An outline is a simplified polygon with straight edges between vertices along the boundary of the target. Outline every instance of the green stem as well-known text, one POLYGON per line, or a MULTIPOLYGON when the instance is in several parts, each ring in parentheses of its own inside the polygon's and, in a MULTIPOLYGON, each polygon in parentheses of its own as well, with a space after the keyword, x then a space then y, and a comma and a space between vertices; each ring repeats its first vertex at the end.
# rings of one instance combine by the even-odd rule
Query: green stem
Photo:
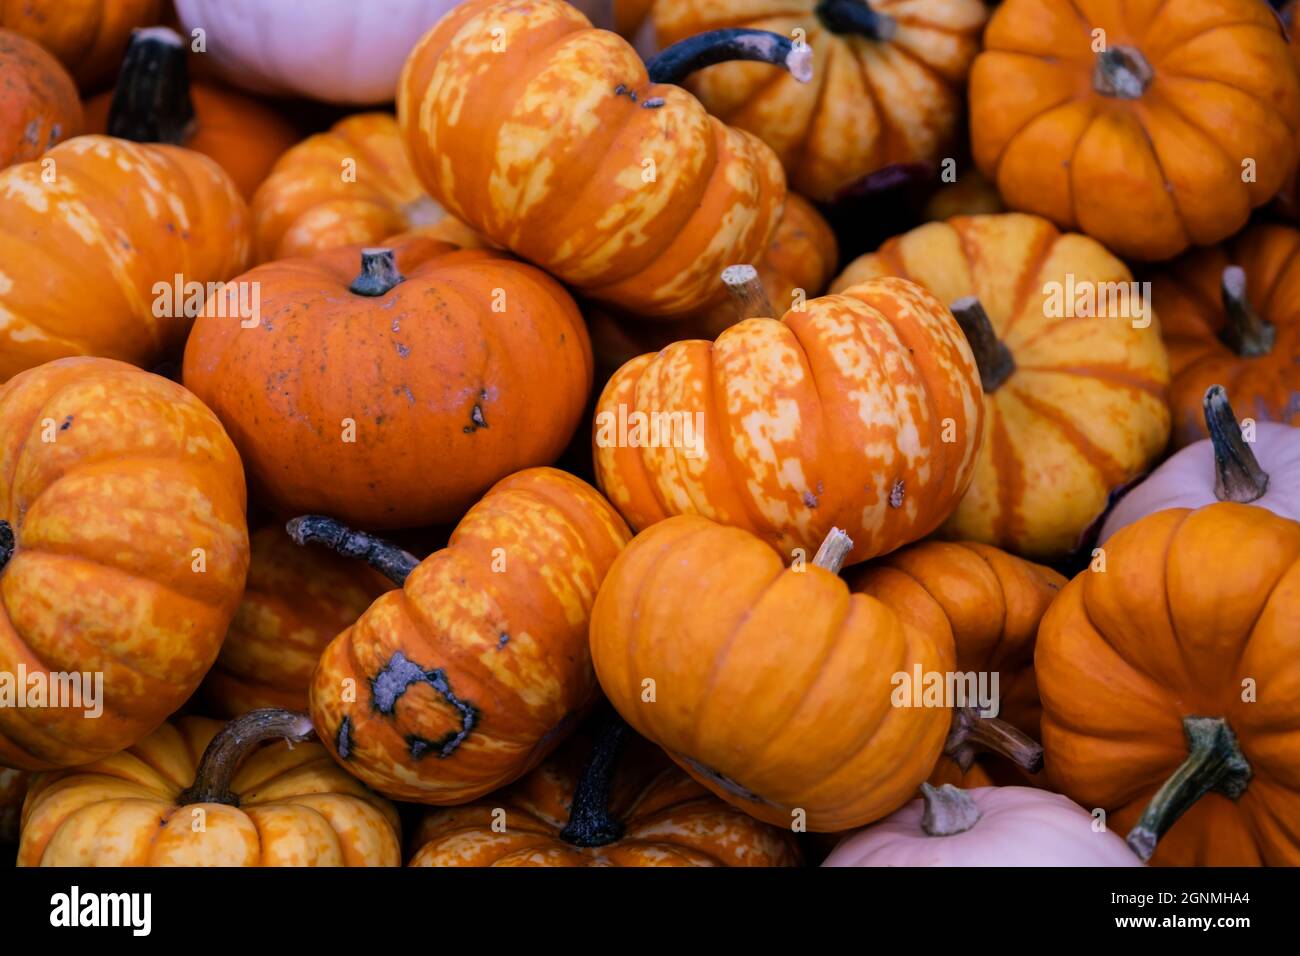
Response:
POLYGON ((361 272, 348 288, 355 294, 370 297, 382 296, 406 279, 397 268, 394 250, 389 248, 366 248, 361 250, 361 272))
POLYGON ((1154 77, 1154 70, 1138 48, 1127 46, 1115 46, 1097 54, 1093 76, 1093 88, 1098 94, 1119 99, 1138 99, 1145 93, 1154 77))

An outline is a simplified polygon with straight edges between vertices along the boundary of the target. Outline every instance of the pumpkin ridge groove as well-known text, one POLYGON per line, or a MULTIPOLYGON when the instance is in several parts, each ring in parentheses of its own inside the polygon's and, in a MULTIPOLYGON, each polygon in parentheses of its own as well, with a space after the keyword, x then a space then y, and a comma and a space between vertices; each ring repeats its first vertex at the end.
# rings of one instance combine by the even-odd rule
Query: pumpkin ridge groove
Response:
POLYGON ((1068 420, 1058 407, 1030 395, 1025 390, 1012 388, 1017 399, 1034 413, 1054 425, 1056 429, 1079 453, 1083 461, 1095 471, 1109 487, 1114 487, 1131 477, 1113 456, 1094 443, 1080 427, 1068 420))

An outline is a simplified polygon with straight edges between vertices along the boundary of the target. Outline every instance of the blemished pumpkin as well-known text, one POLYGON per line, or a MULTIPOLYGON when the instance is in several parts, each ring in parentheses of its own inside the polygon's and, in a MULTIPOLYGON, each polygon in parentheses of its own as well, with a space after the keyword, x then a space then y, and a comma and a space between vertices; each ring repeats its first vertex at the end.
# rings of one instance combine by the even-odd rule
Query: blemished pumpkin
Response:
POLYGON ((542 761, 576 725, 598 694, 586 635, 591 606, 609 566, 630 536, 625 525, 603 497, 579 479, 549 467, 515 473, 496 484, 459 522, 446 547, 422 561, 390 545, 315 515, 290 521, 290 534, 300 543, 319 542, 354 558, 364 558, 402 587, 383 595, 326 647, 309 686, 311 714, 323 741, 343 766, 378 791, 398 799, 437 805, 465 803, 515 780, 542 761))
POLYGON ((1169 399, 1173 416, 1173 445, 1178 448, 1208 436, 1201 403, 1207 387, 1218 384, 1227 390, 1239 415, 1256 420, 1300 425, 1300 366, 1294 359, 1300 352, 1300 230, 1273 223, 1253 226, 1222 246, 1189 253, 1153 278, 1152 295, 1170 357, 1172 380, 1169 399))
POLYGON ((1160 314, 1140 292, 1126 266, 1092 238, 1059 231, 1044 218, 1010 213, 928 223, 886 242, 878 251, 855 260, 831 286, 833 292, 882 276, 902 276, 922 285, 951 306, 974 350, 984 394, 985 434, 970 486, 942 530, 946 537, 992 544, 1033 560, 1052 560, 1071 552, 1085 528, 1104 511, 1110 491, 1144 473, 1168 441, 1170 414, 1165 402, 1169 380, 1168 359, 1160 337, 1160 314))
POLYGON ((29 772, 0 767, 0 844, 16 843, 19 835, 21 814, 30 776, 29 772))
POLYGON ((82 109, 75 84, 62 65, 37 43, 9 30, 0 29, 0 134, 0 169, 15 163, 30 161, 58 143, 81 133, 83 124, 82 109))
POLYGON ((251 557, 245 590, 214 665, 205 678, 201 690, 206 713, 230 718, 259 708, 307 709, 310 678, 325 646, 342 631, 351 626, 379 595, 394 587, 386 578, 359 564, 320 549, 298 547, 280 526, 262 527, 250 539, 251 557))
POLYGON ((312 725, 306 714, 271 709, 253 711, 227 724, 189 715, 167 723, 131 748, 88 765, 35 776, 25 808, 18 866, 399 866, 401 859, 397 809, 337 766, 319 743, 311 740, 312 725))
POLYGON ((296 127, 274 109, 257 100, 210 83, 190 81, 185 41, 169 27, 155 27, 137 31, 132 37, 114 89, 92 97, 85 103, 86 131, 110 135, 138 142, 180 145, 211 157, 230 175, 244 198, 249 200, 281 154, 300 139, 296 127))
POLYGON ((910 798, 935 765, 949 728, 951 712, 942 708, 893 706, 893 674, 949 670, 952 648, 870 596, 852 593, 836 573, 853 544, 838 530, 830 534, 814 559, 785 568, 780 554, 755 535, 691 514, 664 519, 639 534, 615 561, 596 600, 590 627, 592 657, 602 690, 625 720, 713 793, 762 821, 786 828, 803 821, 811 832, 842 831, 884 817, 910 798))
POLYGON ((1084 570, 1068 584, 1042 620, 1035 654, 1047 772, 1059 790, 1086 807, 1107 810, 1107 827, 1123 835, 1141 858, 1172 866, 1300 865, 1300 840, 1292 823, 1300 813, 1300 787, 1296 778, 1294 669, 1300 612, 1300 524, 1256 506, 1226 502, 1194 510, 1168 509, 1148 516, 1116 533, 1104 546, 1104 570, 1084 570))
POLYGON ((981 0, 730 0, 658 0, 652 12, 659 41, 668 45, 707 30, 742 27, 801 37, 814 52, 813 81, 805 85, 750 64, 719 64, 697 74, 688 85, 712 114, 731 126, 754 133, 774 149, 784 165, 792 189, 824 201, 868 173, 893 163, 938 160, 959 137, 966 75, 980 47, 980 35, 989 13, 981 0))
POLYGON ((24 35, 40 44, 63 63, 83 91, 93 91, 106 84, 118 68, 133 30, 157 23, 162 15, 162 0, 0 0, 0 26, 24 35))
POLYGON ((589 754, 572 745, 586 742, 577 738, 508 790, 467 805, 428 811, 418 826, 413 844, 418 848, 408 865, 415 867, 514 866, 569 867, 729 866, 762 867, 798 865, 799 854, 793 833, 760 822, 715 797, 669 762, 649 754, 619 756, 620 739, 629 733, 623 720, 615 718, 587 749, 589 754))
POLYGON ((86 135, 58 144, 41 158, 0 170, 0 333, 0 382, 47 361, 67 356, 92 355, 148 366, 182 343, 203 300, 182 289, 180 297, 173 292, 176 282, 205 284, 230 279, 245 267, 250 248, 248 211, 233 182, 214 160, 175 146, 137 144, 105 136, 86 135))
MULTIPOLYGON (((671 83, 652 82, 635 50, 615 33, 593 28, 579 10, 559 0, 472 0, 457 7, 420 41, 406 62, 398 88, 398 119, 417 178, 448 212, 491 241, 540 266, 585 297, 638 315, 681 315, 725 300, 716 280, 723 267, 760 258, 777 223, 785 194, 785 177, 773 152, 756 138, 713 119, 693 96, 671 83)), ((763 59, 806 76, 808 56, 784 36, 750 34, 693 41, 670 61, 682 71, 726 55, 763 59)))
MULTIPOLYGON (((854 542, 850 565, 926 536, 944 522, 971 480, 983 426, 983 407, 973 355, 950 313, 936 297, 911 282, 886 277, 813 300, 777 319, 752 317, 727 329, 714 341, 684 341, 628 362, 610 380, 599 399, 594 423, 595 469, 599 485, 636 531, 676 514, 695 514, 748 530, 788 556, 798 547, 813 553, 833 527, 842 527, 854 542)), ((763 291, 754 280, 734 287, 740 297, 763 291)), ((765 315, 770 307, 761 302, 754 311, 765 315)))
POLYGON ((0 674, 15 676, 0 693, 0 765, 36 770, 88 763, 135 744, 181 706, 211 667, 243 591, 249 558, 243 472, 238 455, 215 416, 179 384, 113 360, 68 357, 19 374, 0 391, 0 521, 0 674), (60 707, 38 704, 29 687, 50 685, 50 672, 79 674, 70 703, 66 684, 59 692, 60 707), (26 706, 13 699, 26 672, 29 688, 26 706))
POLYGON ((844 839, 821 865, 828 867, 948 866, 971 867, 1131 867, 1143 865, 1118 836, 1106 829, 1094 829, 1094 816, 1064 796, 1031 788, 1013 786, 960 789, 952 786, 934 787, 923 783, 924 794, 886 818, 844 839))
POLYGON ((1270 201, 1294 169, 1300 125, 1300 84, 1275 13, 1259 0, 1208 0, 1198 3, 1113 3, 1095 0, 1066 3, 1008 0, 996 9, 984 34, 984 48, 972 67, 969 87, 972 151, 981 172, 995 183, 1008 207, 1046 216, 1063 228, 1085 232, 1125 259, 1168 259, 1191 246, 1218 243, 1244 226, 1252 208, 1270 201))
POLYGON ((188 341, 183 370, 184 383, 213 408, 229 430, 262 502, 282 517, 319 512, 371 529, 408 528, 454 521, 498 479, 518 469, 553 462, 564 449, 582 417, 593 376, 590 343, 576 304, 558 283, 534 267, 488 251, 459 250, 448 243, 409 237, 384 248, 344 247, 309 258, 268 262, 238 280, 260 289, 260 319, 250 329, 227 317, 200 316, 188 341))

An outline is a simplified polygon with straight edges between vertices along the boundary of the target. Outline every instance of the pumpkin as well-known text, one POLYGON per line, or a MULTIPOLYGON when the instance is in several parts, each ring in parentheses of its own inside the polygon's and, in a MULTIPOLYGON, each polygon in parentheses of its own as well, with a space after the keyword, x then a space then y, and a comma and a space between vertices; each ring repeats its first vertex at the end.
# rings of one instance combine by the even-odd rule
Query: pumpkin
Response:
POLYGON ((869 595, 852 594, 836 573, 854 544, 838 529, 830 534, 812 561, 785 568, 779 553, 751 533, 688 514, 663 520, 638 535, 613 564, 596 600, 590 627, 592 657, 602 690, 625 720, 713 793, 758 819, 786 828, 802 821, 813 832, 844 830, 883 817, 907 800, 932 769, 944 745, 952 713, 941 708, 893 706, 892 677, 897 673, 946 671, 952 648, 869 595))
MULTIPOLYGON (((614 33, 593 28, 579 10, 559 0, 472 0, 459 6, 422 39, 407 60, 398 88, 398 119, 415 173, 435 200, 477 232, 540 266, 587 298, 647 317, 681 315, 724 300, 716 275, 728 265, 758 259, 778 221, 785 193, 784 175, 774 154, 757 139, 714 120, 690 94, 671 84, 652 81, 632 47, 614 33)), ((689 41, 672 54, 668 64, 681 71, 728 56, 758 58, 806 76, 808 53, 794 49, 789 38, 753 32, 689 41)))
POLYGON ((930 197, 923 210, 923 218, 927 221, 942 221, 958 216, 984 215, 1001 213, 1006 211, 996 188, 975 169, 964 170, 954 182, 940 186, 930 197))
POLYGON ((184 40, 168 27, 156 27, 138 31, 133 35, 114 89, 94 96, 85 105, 87 130, 140 142, 165 143, 186 147, 212 158, 231 176, 243 197, 250 200, 257 186, 265 179, 279 155, 299 140, 296 128, 265 103, 210 83, 190 82, 184 40))
POLYGON ((1121 529, 1147 515, 1168 508, 1199 508, 1221 500, 1256 504, 1292 520, 1300 520, 1300 428, 1259 422, 1248 442, 1221 386, 1211 386, 1205 397, 1205 416, 1211 437, 1181 449, 1138 486, 1124 496, 1106 518, 1098 543, 1103 543, 1121 529))
POLYGON ((310 740, 312 729, 307 715, 264 708, 225 724, 200 717, 181 717, 162 726, 132 748, 82 767, 39 775, 32 782, 24 816, 18 863, 24 866, 400 866, 399 822, 396 809, 335 765, 319 743, 310 740))
POLYGON ((951 306, 974 351, 985 396, 985 435, 970 487, 942 530, 946 537, 992 544, 1028 558, 1050 561, 1072 551, 1082 531, 1105 509, 1110 491, 1143 473, 1166 445, 1169 429, 1167 358, 1148 296, 1142 295, 1124 264, 1087 236, 1060 233, 1045 218, 1012 214, 958 217, 944 223, 928 223, 886 242, 877 252, 857 259, 831 284, 832 292, 881 276, 902 276, 921 284, 951 306))
POLYGON ((94 355, 149 366, 184 341, 193 313, 204 308, 202 294, 173 289, 180 282, 206 284, 231 278, 244 268, 249 250, 247 210, 230 178, 209 158, 174 146, 140 145, 93 134, 58 144, 40 159, 0 170, 0 349, 0 382, 51 359, 75 355, 94 355))
POLYGON ((421 562, 386 543, 352 532, 327 517, 305 516, 290 522, 290 534, 300 543, 318 540, 352 557, 364 557, 403 588, 384 595, 325 648, 310 684, 311 716, 327 747, 348 770, 377 790, 396 799, 439 805, 468 802, 521 777, 559 744, 594 700, 596 688, 587 642, 587 624, 596 592, 612 561, 629 537, 626 527, 605 500, 583 481, 553 468, 522 471, 499 482, 460 520, 446 547, 421 562))
POLYGON ((1105 808, 1108 827, 1123 834, 1138 855, 1159 865, 1300 865, 1300 839, 1293 823, 1300 811, 1294 742, 1297 621, 1300 617, 1300 524, 1253 505, 1224 502, 1194 510, 1169 508, 1121 529, 1104 546, 1104 570, 1084 570, 1068 584, 1042 620, 1034 659, 1042 702, 1046 770, 1058 789, 1086 807, 1105 808))
POLYGON ((793 833, 761 823, 718 799, 667 761, 642 758, 626 773, 627 756, 619 761, 620 740, 628 733, 626 724, 616 718, 598 737, 584 766, 571 758, 580 752, 570 745, 507 790, 467 805, 428 811, 419 824, 414 842, 418 848, 409 866, 624 866, 794 866, 800 859, 793 833))
POLYGON ((1046 216, 1065 229, 1080 229, 1126 259, 1168 259, 1192 245, 1208 245, 1224 239, 1245 225, 1251 209, 1270 200, 1294 170, 1300 129, 1300 85, 1275 14, 1259 0, 1206 0, 1200 3, 1044 3, 1039 0, 1006 0, 991 17, 970 76, 971 141, 975 161, 1009 207, 1046 216))
POLYGON ((1169 399, 1174 421, 1173 444, 1178 448, 1208 436, 1201 403, 1207 387, 1218 383, 1226 388, 1240 412, 1254 419, 1300 426, 1300 368, 1294 358, 1300 351, 1300 269, 1294 260, 1300 249, 1300 230, 1275 224, 1258 224, 1223 246, 1190 253, 1153 278, 1152 294, 1170 356, 1172 381, 1169 399))
POLYGON ((1031 788, 1013 786, 961 789, 948 785, 938 788, 923 783, 923 796, 841 842, 821 865, 828 867, 926 866, 1105 867, 1130 867, 1143 865, 1118 836, 1106 829, 1095 830, 1092 815, 1062 795, 1031 788))
POLYGON ((56 144, 82 131, 82 111, 75 84, 60 63, 36 43, 10 30, 0 29, 0 76, 5 77, 0 89, 0 168, 34 159, 56 144))
POLYGON ((368 528, 406 528, 454 521, 499 478, 520 468, 552 462, 563 451, 583 414, 593 378, 590 344, 578 310, 566 291, 538 269, 491 252, 462 250, 430 239, 409 238, 386 248, 343 247, 311 258, 265 263, 238 280, 260 289, 260 318, 253 328, 219 316, 200 316, 188 341, 183 370, 184 382, 215 411, 229 429, 262 502, 282 516, 319 511, 368 528))
POLYGON ((0 391, 0 521, 0 674, 11 678, 0 682, 0 765, 34 770, 88 763, 135 744, 184 703, 213 662, 242 593, 249 559, 243 472, 236 452, 215 416, 179 384, 108 359, 67 358, 19 374, 0 391), (54 706, 57 677, 60 705, 54 706), (24 672, 28 693, 23 706, 24 672))
POLYGON ((118 68, 133 30, 156 23, 162 14, 162 0, 0 0, 0 25, 34 40, 60 60, 83 90, 93 90, 107 82, 118 68))
MULTIPOLYGON (((715 342, 683 341, 625 364, 609 381, 598 401, 594 435, 596 476, 602 489, 634 529, 641 530, 674 514, 696 514, 750 531, 786 554, 798 547, 813 552, 832 527, 843 527, 855 543, 848 564, 864 560, 929 534, 945 520, 970 481, 984 424, 979 382, 971 352, 947 309, 931 294, 906 280, 882 279, 809 301, 780 319, 750 318, 724 331, 715 342)), ((763 294, 757 281, 736 286, 739 295, 763 294)))
POLYGON ((866 174, 893 163, 937 160, 958 139, 965 77, 979 48, 980 34, 989 13, 979 0, 793 0, 776 4, 765 0, 658 0, 652 13, 660 42, 673 43, 706 30, 743 27, 802 37, 814 54, 814 82, 804 85, 746 64, 723 64, 701 72, 689 86, 708 110, 724 122, 757 135, 775 150, 786 170, 792 189, 824 201, 866 174))
POLYGON ((22 808, 28 785, 30 774, 24 771, 0 767, 0 844, 17 843, 19 832, 19 824, 22 808))
POLYGON ((307 709, 309 680, 323 649, 337 634, 353 624, 377 597, 393 586, 382 576, 349 560, 322 550, 297 547, 280 526, 267 526, 250 536, 250 564, 245 591, 212 670, 208 672, 201 689, 207 712, 231 717, 259 708, 307 709))

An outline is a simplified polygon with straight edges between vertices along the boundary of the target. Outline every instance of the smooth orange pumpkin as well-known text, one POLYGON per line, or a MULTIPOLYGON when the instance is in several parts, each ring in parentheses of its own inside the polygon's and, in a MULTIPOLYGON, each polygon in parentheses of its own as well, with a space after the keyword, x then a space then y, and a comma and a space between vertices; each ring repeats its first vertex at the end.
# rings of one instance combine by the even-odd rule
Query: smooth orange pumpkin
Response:
POLYGON ((971 139, 974 157, 984 175, 995 182, 1007 206, 1048 217, 1065 229, 1080 229, 1125 258, 1152 260, 1172 257, 1190 246, 1220 242, 1244 226, 1252 208, 1268 202, 1294 171, 1300 128, 1300 83, 1274 12, 1258 0, 1205 0, 1199 3, 1080 1, 1006 0, 992 16, 970 76, 971 139))
POLYGON ((94 90, 106 83, 118 68, 133 30, 159 22, 162 12, 162 0, 0 0, 0 26, 16 31, 39 43, 62 62, 83 90, 94 90))
POLYGON ((0 673, 14 677, 0 693, 0 764, 32 770, 85 764, 135 744, 181 706, 213 663, 242 593, 249 560, 243 471, 234 448, 215 416, 179 384, 112 360, 69 357, 20 374, 0 389, 0 530, 0 673), (70 706, 63 692, 58 706, 14 706, 23 671, 52 688, 50 674, 80 674, 77 682, 63 682, 64 691, 81 686, 79 706, 70 706))
POLYGON ((34 159, 58 143, 81 132, 83 127, 82 111, 75 84, 59 62, 35 42, 9 30, 0 29, 0 132, 0 168, 34 159))

